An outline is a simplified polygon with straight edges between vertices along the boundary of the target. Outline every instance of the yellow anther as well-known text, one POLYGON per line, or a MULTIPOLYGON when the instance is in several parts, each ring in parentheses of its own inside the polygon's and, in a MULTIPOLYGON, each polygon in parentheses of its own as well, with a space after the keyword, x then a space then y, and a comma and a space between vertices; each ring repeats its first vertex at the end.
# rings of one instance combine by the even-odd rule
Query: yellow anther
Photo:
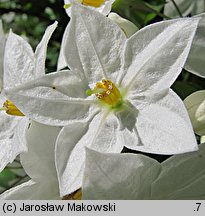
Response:
POLYGON ((65 200, 81 200, 82 198, 82 189, 78 189, 78 190, 70 194, 63 197, 62 199, 65 200))
POLYGON ((96 7, 96 8, 101 6, 105 1, 106 0, 82 0, 81 4, 86 5, 84 6, 89 6, 96 7))
POLYGON ((71 5, 72 4, 66 4, 62 7, 64 7, 64 9, 68 9, 71 5))
POLYGON ((103 79, 102 81, 97 83, 93 90, 88 90, 87 93, 88 95, 95 94, 96 97, 102 102, 112 107, 113 108, 117 106, 121 103, 122 99, 121 93, 120 92, 113 82, 112 82, 109 80, 107 80, 103 79))
POLYGON ((13 104, 10 100, 6 100, 4 103, 2 108, 1 109, 1 110, 5 110, 6 113, 10 115, 19 116, 24 116, 24 114, 13 104))

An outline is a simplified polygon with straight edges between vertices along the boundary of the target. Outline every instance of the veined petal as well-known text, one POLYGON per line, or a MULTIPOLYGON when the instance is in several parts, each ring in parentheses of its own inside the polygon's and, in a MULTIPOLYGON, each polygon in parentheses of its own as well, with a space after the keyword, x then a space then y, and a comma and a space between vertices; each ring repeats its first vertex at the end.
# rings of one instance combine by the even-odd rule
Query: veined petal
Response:
POLYGON ((155 160, 145 156, 138 154, 139 155, 129 154, 103 154, 86 148, 86 159, 84 176, 83 187, 82 186, 83 199, 109 200, 144 199, 149 199, 151 195, 151 183, 157 178, 160 171, 161 165, 155 160))
POLYGON ((124 63, 122 73, 119 73, 119 82, 128 89, 137 92, 149 91, 150 92, 158 92, 170 87, 180 73, 184 65, 188 55, 195 32, 200 18, 186 18, 182 19, 178 19, 160 22, 147 26, 136 33, 127 41, 124 58, 124 63))
MULTIPOLYGON (((146 105, 143 109, 139 110, 139 114, 137 119, 136 126, 137 131, 141 140, 142 145, 137 146, 133 149, 145 152, 160 154, 177 154, 186 152, 190 151, 194 151, 198 149, 194 133, 186 110, 183 103, 175 93, 171 89, 165 96, 158 100, 152 102, 146 105)), ((129 148, 129 142, 125 145, 129 148)), ((130 147, 133 148, 133 145, 130 147)))
POLYGON ((39 182, 48 181, 47 185, 53 182, 57 182, 56 167, 55 169, 54 156, 55 142, 58 135, 61 129, 60 127, 54 127, 46 125, 41 124, 34 121, 31 121, 27 130, 26 137, 28 151, 20 155, 21 163, 23 167, 26 172, 35 182, 39 182))
POLYGON ((189 55, 185 65, 185 69, 194 74, 201 77, 205 77, 205 70, 204 72, 205 64, 205 60, 204 62, 205 56, 205 39, 204 35, 205 29, 205 13, 204 13, 194 17, 201 17, 201 19, 199 22, 199 24, 193 41, 189 55))
POLYGON ((0 94, 3 88, 3 64, 4 54, 5 40, 6 40, 3 29, 2 22, 0 19, 0 94))
POLYGON ((57 26, 57 21, 55 21, 53 25, 48 26, 43 36, 41 41, 36 48, 35 53, 35 58, 36 62, 35 69, 36 70, 35 74, 35 78, 36 78, 45 74, 45 64, 47 48, 48 43, 53 33, 57 26))
POLYGON ((67 64, 72 70, 81 72, 81 78, 92 84, 97 82, 105 78, 109 77, 109 79, 115 80, 116 75, 120 68, 121 62, 121 57, 126 37, 118 26, 109 19, 101 14, 87 8, 79 5, 73 4, 72 9, 72 13, 71 22, 65 33, 65 38, 66 44, 64 48, 64 53, 66 60, 67 64))
POLYGON ((57 169, 61 195, 66 195, 71 193, 78 189, 82 186, 82 181, 84 168, 85 156, 85 146, 95 150, 102 152, 120 152, 123 147, 121 141, 117 135, 118 127, 118 122, 116 118, 112 115, 105 117, 102 112, 94 117, 92 121, 82 124, 74 123, 63 128, 58 138, 56 148, 56 163, 57 169))
POLYGON ((62 71, 62 72, 50 74, 40 78, 27 83, 23 85, 18 88, 13 88, 12 91, 7 91, 7 97, 27 116, 37 121, 45 124, 54 125, 65 125, 74 120, 77 121, 85 120, 88 116, 90 112, 97 108, 92 106, 94 100, 88 100, 84 98, 86 95, 86 88, 82 81, 75 76, 71 74, 66 71, 62 71))
POLYGON ((205 160, 205 144, 199 145, 199 150, 195 152, 178 155, 173 156, 162 163, 162 171, 159 176, 156 180, 152 185, 152 198, 157 199, 204 199, 205 195, 204 186, 205 170, 204 166, 205 160))
POLYGON ((5 47, 4 60, 4 88, 6 89, 10 89, 28 81, 35 77, 35 59, 33 51, 31 47, 24 39, 10 31, 10 32, 7 39, 5 47))
POLYGON ((7 191, 0 195, 0 199, 3 200, 46 200, 55 199, 55 200, 60 198, 58 192, 57 188, 58 189, 57 185, 53 185, 48 183, 49 182, 41 182, 35 183, 34 181, 30 180, 7 191))

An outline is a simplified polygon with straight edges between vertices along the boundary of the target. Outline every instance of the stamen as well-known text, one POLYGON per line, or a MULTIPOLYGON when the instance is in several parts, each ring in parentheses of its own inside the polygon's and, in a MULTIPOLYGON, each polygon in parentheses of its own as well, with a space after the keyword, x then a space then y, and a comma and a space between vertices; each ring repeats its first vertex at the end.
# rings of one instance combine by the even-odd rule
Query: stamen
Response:
POLYGON ((63 197, 62 199, 65 200, 81 200, 82 198, 82 189, 78 189, 78 190, 70 194, 63 197))
POLYGON ((64 7, 64 9, 68 9, 71 5, 72 4, 66 4, 62 7, 64 7))
POLYGON ((6 113, 10 115, 19 116, 26 116, 13 104, 10 100, 6 100, 3 105, 3 106, 0 110, 5 110, 6 113))
POLYGON ((89 96, 93 94, 102 102, 112 107, 113 108, 119 105, 122 101, 122 97, 120 92, 117 87, 116 87, 114 83, 113 83, 109 80, 107 80, 103 79, 102 81, 97 83, 93 90, 90 89, 86 91, 86 94, 89 96))
POLYGON ((96 8, 101 6, 105 1, 106 0, 82 0, 82 3, 80 3, 86 6, 89 6, 96 7, 96 8))

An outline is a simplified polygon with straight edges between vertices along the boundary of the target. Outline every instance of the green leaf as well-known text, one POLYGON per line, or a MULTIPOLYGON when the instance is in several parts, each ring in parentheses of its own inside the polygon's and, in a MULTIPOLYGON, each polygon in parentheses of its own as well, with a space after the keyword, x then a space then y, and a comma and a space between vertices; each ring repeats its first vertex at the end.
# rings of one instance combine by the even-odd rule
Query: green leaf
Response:
POLYGON ((9 182, 15 179, 16 179, 17 176, 10 170, 10 169, 6 168, 0 173, 0 185, 1 187, 5 187, 5 188, 9 187, 9 182))

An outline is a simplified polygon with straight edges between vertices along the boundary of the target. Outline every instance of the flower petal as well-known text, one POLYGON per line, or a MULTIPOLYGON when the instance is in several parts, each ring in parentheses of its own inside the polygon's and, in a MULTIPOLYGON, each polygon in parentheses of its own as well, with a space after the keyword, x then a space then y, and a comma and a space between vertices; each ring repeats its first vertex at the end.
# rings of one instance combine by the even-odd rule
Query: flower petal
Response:
MULTIPOLYGON (((203 13, 205 8, 204 1, 202 0, 194 0, 196 1, 190 0, 175 0, 175 2, 177 5, 179 9, 183 16, 194 15, 201 13, 203 13)), ((164 14, 172 18, 179 17, 179 14, 176 8, 171 0, 168 0, 166 4, 165 5, 164 10, 164 14)))
POLYGON ((0 94, 3 88, 3 62, 4 54, 5 40, 6 40, 3 29, 2 22, 0 19, 0 94))
POLYGON ((85 146, 95 150, 102 152, 120 152, 123 147, 121 142, 117 134, 118 128, 118 122, 114 115, 109 116, 105 119, 104 113, 100 113, 94 117, 94 119, 89 122, 81 124, 75 123, 64 127, 59 136, 57 141, 56 150, 56 164, 57 168, 60 187, 60 191, 61 195, 66 195, 71 193, 78 189, 82 186, 82 182, 84 166, 85 158, 85 146))
POLYGON ((139 92, 147 91, 152 92, 158 92, 168 88, 171 86, 181 71, 187 58, 194 35, 200 18, 186 18, 182 19, 178 19, 160 22, 147 26, 136 33, 130 38, 128 39, 125 51, 123 71, 120 74, 119 82, 122 81, 122 85, 131 90, 139 92))
POLYGON ((124 33, 125 33, 126 37, 130 37, 131 36, 140 29, 135 25, 135 24, 128 20, 121 17, 116 13, 111 12, 108 17, 109 18, 117 24, 118 24, 118 25, 124 33))
POLYGON ((205 60, 204 62, 205 56, 205 41, 204 37, 205 27, 205 13, 195 17, 201 17, 198 28, 197 29, 196 34, 193 41, 189 55, 185 65, 185 69, 194 74, 201 77, 205 77, 205 70, 204 72, 205 64, 205 60))
POLYGON ((73 4, 72 9, 72 15, 71 22, 65 33, 65 38, 66 44, 64 48, 64 53, 68 66, 73 70, 81 73, 81 78, 92 84, 105 78, 109 78, 115 80, 116 73, 119 71, 121 62, 121 55, 124 45, 126 37, 125 36, 119 27, 108 18, 96 12, 85 7, 79 5, 73 4))
POLYGON ((54 156, 55 142, 61 128, 59 127, 54 127, 46 125, 41 124, 34 121, 31 121, 28 130, 27 128, 26 139, 27 143, 28 151, 20 155, 21 163, 24 169, 29 176, 36 182, 48 181, 49 178, 49 184, 52 182, 57 182, 56 167, 55 169, 54 156))
MULTIPOLYGON (((24 142, 25 128, 27 124, 27 119, 25 118, 14 116, 10 116, 1 111, 0 114, 0 129, 1 127, 0 134, 0 150, 1 148, 0 155, 0 172, 4 169, 7 164, 13 162, 13 161, 20 152, 26 151, 26 142, 24 142), (19 136, 20 133, 20 138, 19 136)), ((2 102, 1 99, 0 97, 0 102, 2 102)))
POLYGON ((48 26, 45 32, 41 41, 38 45, 35 51, 36 67, 35 77, 37 78, 37 77, 45 74, 45 62, 46 58, 47 46, 51 36, 56 28, 57 26, 57 21, 55 21, 53 25, 48 26))
POLYGON ((7 191, 0 195, 0 199, 5 200, 46 200, 55 199, 55 200, 60 198, 57 190, 55 190, 59 188, 55 185, 48 184, 47 182, 35 183, 34 181, 30 180, 7 191))
POLYGON ((15 87, 33 78, 35 74, 35 60, 33 51, 31 47, 24 39, 10 31, 10 32, 7 39, 5 47, 4 62, 4 88, 7 89, 15 87))
POLYGON ((205 166, 204 168, 205 160, 205 144, 201 144, 198 151, 184 154, 180 155, 176 155, 168 159, 162 163, 162 171, 156 181, 152 185, 152 197, 158 199, 204 199, 205 195, 204 187, 205 185, 204 181, 205 175, 205 166))
POLYGON ((35 120, 45 124, 54 125, 60 125, 60 126, 68 124, 70 121, 85 120, 92 111, 97 108, 91 106, 94 100, 87 100, 83 98, 86 97, 86 88, 81 80, 67 71, 61 71, 63 72, 49 74, 27 83, 23 85, 18 88, 13 88, 12 91, 6 91, 7 97, 27 116, 35 120))
MULTIPOLYGON (((164 97, 158 100, 152 102, 139 111, 139 113, 136 124, 137 131, 141 140, 142 145, 138 146, 136 144, 135 150, 152 153, 161 154, 177 154, 186 152, 190 151, 194 151, 198 149, 194 133, 186 110, 182 102, 176 94, 171 90, 164 97)), ((129 142, 125 145, 129 148, 129 142)), ((133 144, 131 147, 133 148, 133 144)))
MULTIPOLYGON (((93 10, 95 10, 105 15, 109 14, 110 10, 111 12, 112 3, 116 0, 105 0, 103 4, 99 7, 86 6, 93 10)), ((66 6, 67 3, 69 5, 73 3, 74 2, 78 2, 82 3, 84 1, 82 0, 83 1, 79 0, 81 1, 77 0, 64 0, 66 6)), ((67 16, 71 16, 71 7, 69 7, 66 9, 66 13, 69 15, 67 16)))
POLYGON ((86 148, 86 162, 84 176, 83 186, 82 191, 83 195, 83 199, 111 200, 142 199, 149 199, 151 195, 151 184, 157 177, 160 171, 161 165, 155 160, 145 156, 138 154, 139 155, 129 154, 103 154, 86 148))

